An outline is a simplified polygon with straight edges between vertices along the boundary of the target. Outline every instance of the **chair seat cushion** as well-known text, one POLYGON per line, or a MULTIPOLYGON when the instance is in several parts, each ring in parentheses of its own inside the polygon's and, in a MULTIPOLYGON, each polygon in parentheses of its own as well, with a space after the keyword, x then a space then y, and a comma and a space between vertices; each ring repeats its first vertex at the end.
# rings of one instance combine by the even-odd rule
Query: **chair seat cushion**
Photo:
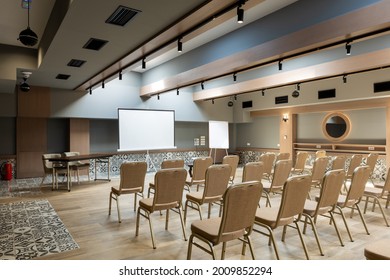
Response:
POLYGON ((364 191, 364 195, 368 195, 378 197, 378 198, 381 197, 383 190, 379 188, 375 187, 366 187, 364 191))
POLYGON ((193 234, 196 234, 204 237, 208 240, 215 245, 216 245, 220 225, 221 221, 221 218, 214 218, 210 219, 194 221, 191 225, 191 230, 193 234))
MULTIPOLYGON (((318 204, 316 201, 310 200, 306 200, 305 202, 304 209, 303 213, 304 213, 312 217, 314 217, 316 209, 318 204)), ((330 206, 326 207, 322 207, 318 210, 318 214, 320 215, 326 213, 332 209, 332 207, 330 206)))
POLYGON ((139 201, 139 206, 143 209, 151 213, 152 213, 155 211, 164 210, 168 209, 177 208, 181 206, 177 203, 162 204, 160 205, 156 204, 153 209, 153 205, 154 198, 144 198, 139 201), (153 210, 152 212, 152 208, 153 210))
POLYGON ((114 187, 111 188, 112 193, 116 194, 117 196, 127 194, 137 193, 142 191, 142 187, 130 189, 124 189, 120 190, 114 187))
MULTIPOLYGON (((273 229, 274 228, 276 227, 276 221, 279 210, 278 208, 264 207, 265 208, 261 208, 257 209, 255 219, 255 223, 258 223, 266 225, 273 229)), ((292 223, 293 222, 293 218, 289 218, 285 219, 281 219, 279 226, 292 223)))
POLYGON ((378 241, 369 244, 365 247, 364 252, 366 259, 371 260, 390 260, 390 239, 383 239, 378 241))

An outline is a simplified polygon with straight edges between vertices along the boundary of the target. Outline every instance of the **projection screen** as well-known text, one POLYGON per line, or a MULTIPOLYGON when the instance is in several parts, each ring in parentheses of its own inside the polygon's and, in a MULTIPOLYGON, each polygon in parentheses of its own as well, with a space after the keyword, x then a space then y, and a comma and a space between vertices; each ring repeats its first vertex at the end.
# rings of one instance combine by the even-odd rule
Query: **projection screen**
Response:
POLYGON ((119 137, 119 147, 118 151, 156 150, 159 149, 175 149, 175 131, 174 127, 175 117, 175 112, 172 110, 154 110, 132 109, 118 109, 119 137))

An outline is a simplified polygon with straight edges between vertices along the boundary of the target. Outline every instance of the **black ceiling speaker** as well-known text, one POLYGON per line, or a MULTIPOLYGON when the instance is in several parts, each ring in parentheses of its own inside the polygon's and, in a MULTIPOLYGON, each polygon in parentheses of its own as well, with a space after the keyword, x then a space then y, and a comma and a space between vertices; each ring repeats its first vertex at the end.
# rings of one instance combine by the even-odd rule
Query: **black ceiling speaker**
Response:
POLYGON ((20 32, 18 39, 19 40, 25 45, 28 46, 34 46, 38 41, 38 37, 36 33, 30 29, 29 22, 29 21, 30 2, 30 1, 27 2, 28 18, 28 27, 24 30, 20 32))
POLYGON ((27 78, 23 78, 23 81, 20 85, 20 90, 24 92, 28 92, 30 89, 30 87, 28 83, 27 82, 27 78))

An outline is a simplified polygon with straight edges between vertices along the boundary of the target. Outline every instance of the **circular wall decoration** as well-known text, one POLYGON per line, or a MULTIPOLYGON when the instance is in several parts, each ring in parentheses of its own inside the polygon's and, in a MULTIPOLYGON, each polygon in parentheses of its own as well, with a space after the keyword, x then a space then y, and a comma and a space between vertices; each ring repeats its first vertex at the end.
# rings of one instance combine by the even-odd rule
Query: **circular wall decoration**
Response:
POLYGON ((351 129, 351 123, 348 117, 342 113, 336 112, 328 114, 324 117, 322 125, 322 130, 326 138, 328 138, 330 141, 337 142, 344 140, 349 134, 351 129))

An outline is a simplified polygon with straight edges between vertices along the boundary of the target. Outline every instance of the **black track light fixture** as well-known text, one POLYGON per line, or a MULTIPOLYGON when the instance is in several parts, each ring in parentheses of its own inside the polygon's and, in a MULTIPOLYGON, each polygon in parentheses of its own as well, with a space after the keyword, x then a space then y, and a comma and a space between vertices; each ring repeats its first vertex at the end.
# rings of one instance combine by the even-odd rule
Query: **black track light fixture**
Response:
POLYGON ((347 83, 347 75, 343 75, 343 83, 347 83))
POLYGON ((237 80, 237 76, 235 72, 233 75, 233 81, 236 82, 237 80))
POLYGON ((214 104, 214 99, 212 99, 212 104, 214 104))
POLYGON ((280 72, 283 68, 282 60, 279 60, 278 63, 278 69, 280 72))
POLYGON ((349 42, 351 41, 347 42, 345 46, 346 50, 346 55, 351 55, 351 42, 349 42))
POLYGON ((234 99, 236 102, 237 98, 237 95, 234 95, 234 99))
POLYGON ((89 94, 92 95, 92 87, 90 87, 89 90, 89 94))
POLYGON ((122 80, 122 70, 120 70, 119 75, 119 80, 122 80))
POLYGON ((157 98, 159 101, 160 99, 160 95, 158 93, 157 98))
POLYGON ((241 6, 240 4, 237 8, 237 23, 241 24, 242 23, 244 22, 244 11, 241 7, 241 6))
POLYGON ((261 93, 262 93, 262 96, 265 96, 265 90, 263 89, 261 93))
POLYGON ((177 44, 177 48, 178 52, 182 52, 183 50, 183 45, 181 41, 182 38, 180 37, 178 40, 177 44))
POLYGON ((104 90, 105 86, 105 83, 103 79, 102 83, 102 87, 104 90))
POLYGON ((180 91, 179 93, 179 88, 176 89, 176 94, 179 95, 180 91))
POLYGON ((142 69, 146 69, 146 61, 144 57, 142 60, 142 69))
POLYGON ((201 82, 201 89, 204 90, 204 82, 201 82))
POLYGON ((30 29, 29 21, 30 15, 29 17, 30 11, 30 1, 27 1, 28 20, 28 25, 26 29, 20 32, 18 39, 19 40, 25 45, 28 46, 33 46, 38 42, 38 38, 37 34, 30 29))

